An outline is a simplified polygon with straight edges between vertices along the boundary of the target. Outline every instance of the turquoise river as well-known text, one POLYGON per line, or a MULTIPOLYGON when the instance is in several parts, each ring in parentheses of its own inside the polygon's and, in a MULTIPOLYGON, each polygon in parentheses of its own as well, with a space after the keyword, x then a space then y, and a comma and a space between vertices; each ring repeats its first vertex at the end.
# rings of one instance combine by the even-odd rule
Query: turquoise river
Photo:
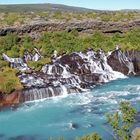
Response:
MULTIPOLYGON (((32 102, 28 102, 19 107, 15 109, 8 109, 0 111, 0 140, 49 140, 49 137, 52 136, 57 140, 58 136, 63 136, 67 140, 73 140, 77 136, 81 136, 93 132, 98 132, 102 136, 103 140, 113 140, 112 133, 110 128, 106 122, 106 113, 112 113, 117 110, 120 102, 126 100, 130 101, 133 106, 139 110, 140 110, 140 77, 135 77, 133 78, 128 78, 109 82, 103 85, 97 86, 92 89, 88 91, 83 93, 73 94, 61 97, 54 97, 49 99, 38 101, 32 102), (74 123, 75 129, 71 127, 71 123, 74 123)), ((140 126, 140 123, 137 123, 137 126, 140 126)))

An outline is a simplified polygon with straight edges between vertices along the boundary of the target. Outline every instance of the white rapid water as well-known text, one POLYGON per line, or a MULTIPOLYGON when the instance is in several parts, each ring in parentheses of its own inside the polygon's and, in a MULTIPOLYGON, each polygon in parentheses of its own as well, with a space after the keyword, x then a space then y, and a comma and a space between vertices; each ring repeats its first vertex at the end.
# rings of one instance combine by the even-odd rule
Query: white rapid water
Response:
POLYGON ((131 58, 127 52, 128 58, 119 48, 118 50, 118 56, 120 63, 121 63, 125 64, 129 71, 128 70, 128 75, 133 74, 135 75, 136 74, 134 70, 134 66, 131 58))
POLYGON ((29 69, 26 63, 23 62, 23 59, 19 58, 11 58, 9 57, 5 54, 2 55, 4 60, 10 63, 10 67, 12 68, 16 68, 22 72, 29 70, 29 69))
POLYGON ((88 66, 92 74, 93 73, 97 73, 101 74, 100 78, 100 82, 108 82, 112 80, 115 80, 119 78, 125 78, 128 77, 123 74, 119 72, 115 71, 113 71, 113 69, 108 65, 107 61, 107 57, 112 54, 111 53, 111 52, 107 54, 103 53, 105 52, 100 51, 98 55, 99 55, 99 59, 98 60, 96 56, 95 58, 95 52, 94 52, 91 50, 86 53, 88 55, 86 55, 82 53, 76 53, 84 60, 86 60, 87 64, 87 68, 88 66))

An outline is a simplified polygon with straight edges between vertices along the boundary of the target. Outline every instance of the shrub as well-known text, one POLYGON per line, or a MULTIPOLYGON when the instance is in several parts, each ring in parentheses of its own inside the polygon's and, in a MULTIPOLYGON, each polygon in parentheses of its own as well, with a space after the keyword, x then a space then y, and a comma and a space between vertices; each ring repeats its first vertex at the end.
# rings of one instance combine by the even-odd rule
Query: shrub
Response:
POLYGON ((37 72, 38 70, 39 72, 41 68, 46 64, 50 63, 51 59, 50 61, 50 58, 44 58, 40 60, 35 62, 31 61, 28 61, 27 64, 29 67, 29 68, 33 69, 37 72))
POLYGON ((6 93, 6 94, 10 93, 14 90, 17 90, 22 89, 22 86, 19 79, 16 75, 17 74, 17 70, 8 68, 9 67, 5 67, 1 72, 0 70, 0 92, 2 93, 6 93))
POLYGON ((86 135, 80 138, 76 138, 76 140, 101 140, 101 138, 99 134, 97 133, 92 133, 87 135, 86 135))
POLYGON ((114 114, 107 115, 107 118, 108 122, 111 126, 114 133, 114 138, 117 140, 130 140, 131 136, 130 138, 131 135, 130 134, 130 129, 134 122, 135 122, 136 110, 137 109, 134 109, 131 105, 130 107, 130 103, 126 102, 122 102, 120 105, 119 110, 121 112, 117 112, 114 114))

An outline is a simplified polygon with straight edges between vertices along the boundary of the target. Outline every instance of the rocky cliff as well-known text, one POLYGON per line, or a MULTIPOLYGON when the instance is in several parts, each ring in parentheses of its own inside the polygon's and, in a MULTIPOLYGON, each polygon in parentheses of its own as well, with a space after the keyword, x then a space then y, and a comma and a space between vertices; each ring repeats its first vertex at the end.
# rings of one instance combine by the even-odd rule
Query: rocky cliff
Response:
POLYGON ((83 92, 88 90, 94 86, 115 80, 119 78, 126 78, 132 76, 140 75, 140 51, 128 51, 124 52, 118 48, 111 52, 105 53, 101 50, 95 52, 91 49, 87 50, 88 51, 83 53, 81 52, 79 53, 75 52, 71 54, 65 54, 62 56, 57 56, 56 51, 52 57, 52 62, 43 66, 41 70, 38 72, 26 73, 25 71, 29 69, 25 62, 31 59, 30 61, 35 61, 40 58, 38 50, 35 56, 36 60, 31 58, 29 53, 26 53, 24 62, 21 58, 11 58, 3 54, 4 59, 10 63, 11 67, 19 69, 22 72, 18 76, 20 80, 24 87, 23 91, 15 91, 9 95, 4 95, 0 94, 1 95, 0 100, 1 106, 17 105, 24 102, 29 101, 37 100, 59 95, 64 96, 71 93, 83 92))
POLYGON ((80 32, 91 33, 95 32, 96 30, 100 31, 104 33, 114 33, 118 32, 119 33, 123 33, 127 31, 129 31, 133 29, 138 28, 140 27, 140 20, 129 21, 123 22, 104 22, 96 20, 88 20, 90 21, 84 20, 86 21, 81 21, 63 22, 59 22, 61 21, 55 22, 52 21, 40 22, 32 24, 23 25, 20 27, 10 27, 0 28, 0 36, 3 36, 7 34, 8 33, 13 33, 13 32, 17 33, 21 35, 25 33, 37 32, 50 31, 63 31, 65 30, 69 32, 73 29, 75 29, 80 32))

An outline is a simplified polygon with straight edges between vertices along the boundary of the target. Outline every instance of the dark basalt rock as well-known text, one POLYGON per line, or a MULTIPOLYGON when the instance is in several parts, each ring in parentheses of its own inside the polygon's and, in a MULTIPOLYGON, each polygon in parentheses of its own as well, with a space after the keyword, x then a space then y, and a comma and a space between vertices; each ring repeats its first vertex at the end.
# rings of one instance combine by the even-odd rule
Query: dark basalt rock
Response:
POLYGON ((134 65, 135 71, 137 75, 140 75, 140 51, 130 51, 125 54, 128 55, 132 60, 134 65))
POLYGON ((139 27, 140 25, 140 20, 136 20, 127 22, 104 22, 96 20, 87 20, 85 21, 77 21, 65 22, 59 21, 55 22, 51 21, 41 22, 41 21, 36 24, 36 23, 29 24, 27 25, 23 25, 19 27, 13 27, 1 28, 0 31, 0 36, 4 36, 8 33, 12 33, 14 32, 20 35, 24 34, 25 33, 39 32, 48 31, 62 31, 64 30, 69 32, 73 30, 74 29, 78 31, 79 32, 91 33, 97 30, 98 30, 104 33, 110 33, 108 34, 117 33, 123 33, 139 27))
POLYGON ((119 51, 117 50, 113 52, 108 58, 108 63, 112 68, 114 71, 118 71, 126 75, 127 75, 129 70, 128 67, 126 67, 125 63, 120 62, 119 59, 120 59, 119 56, 119 51))
POLYGON ((127 61, 125 60, 125 56, 129 58, 129 60, 133 63, 134 67, 134 70, 137 75, 140 75, 140 51, 130 51, 122 52, 121 50, 121 55, 119 54, 120 52, 120 50, 115 50, 108 58, 108 63, 112 68, 114 71, 118 71, 126 75, 128 74, 129 70, 127 66, 127 61), (122 60, 124 61, 121 61, 122 60))
POLYGON ((70 122, 69 124, 69 128, 72 129, 78 129, 79 127, 77 123, 70 122))
POLYGON ((10 107, 11 106, 16 106, 20 104, 21 102, 20 103, 20 98, 22 91, 15 91, 10 94, 2 94, 1 92, 0 97, 1 95, 0 100, 0 107, 5 106, 9 107, 8 106, 10 107))
POLYGON ((0 106, 14 106, 24 102, 47 98, 54 96, 65 95, 72 93, 76 93, 85 91, 96 85, 100 84, 114 80, 118 78, 124 78, 124 75, 140 75, 140 51, 128 51, 124 52, 116 48, 116 50, 111 53, 105 53, 101 50, 95 52, 91 49, 90 49, 84 53, 78 53, 66 54, 62 56, 57 57, 57 52, 55 56, 55 60, 48 64, 42 67, 41 71, 38 72, 24 73, 21 72, 19 76, 20 80, 24 87, 23 91, 15 91, 10 94, 0 94, 0 106))
POLYGON ((84 64, 84 60, 82 60, 80 56, 78 54, 74 53, 72 54, 68 55, 64 55, 61 59, 60 57, 60 63, 63 65, 68 65, 70 69, 70 71, 71 73, 82 74, 82 70, 81 67, 78 66, 82 66, 84 64))
POLYGON ((83 74, 85 75, 81 74, 80 76, 80 80, 84 82, 89 84, 90 86, 90 84, 95 85, 99 83, 99 79, 100 75, 98 74, 83 74))

